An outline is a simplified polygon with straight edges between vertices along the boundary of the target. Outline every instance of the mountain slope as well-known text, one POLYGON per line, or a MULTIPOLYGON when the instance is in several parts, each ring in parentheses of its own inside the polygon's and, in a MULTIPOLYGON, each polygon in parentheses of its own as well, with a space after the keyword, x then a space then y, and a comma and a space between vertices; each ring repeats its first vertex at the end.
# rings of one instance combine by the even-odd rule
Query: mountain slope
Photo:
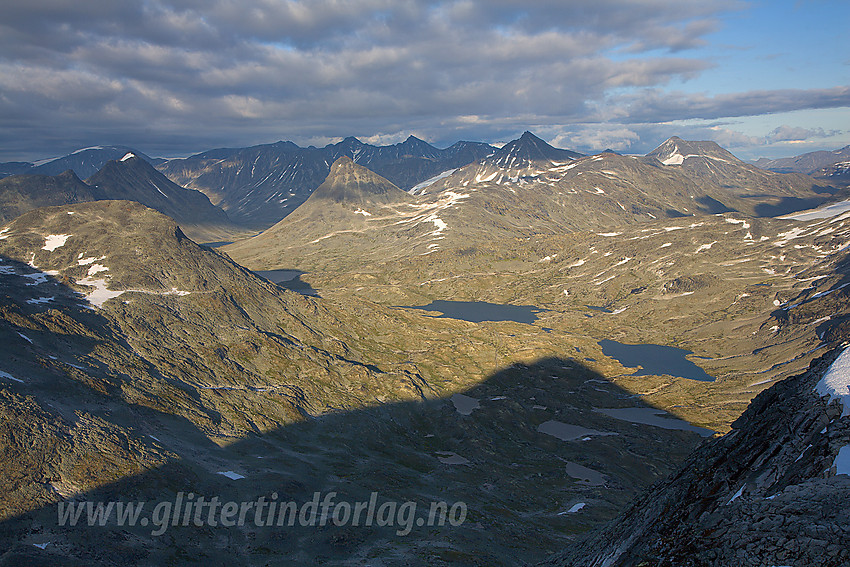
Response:
POLYGON ((647 155, 658 160, 666 166, 680 170, 685 175, 704 188, 703 192, 712 199, 733 210, 756 216, 776 216, 819 206, 831 199, 837 188, 799 173, 777 174, 743 162, 714 142, 690 142, 673 136, 647 155))
POLYGON ((387 146, 374 146, 350 137, 322 148, 302 148, 289 141, 235 150, 215 150, 185 159, 171 160, 157 167, 177 184, 203 191, 216 204, 222 207, 233 221, 255 228, 267 228, 297 208, 328 175, 332 163, 344 156, 388 179, 399 187, 406 189, 445 171, 467 164, 494 151, 490 145, 470 142, 459 142, 442 151, 412 136, 403 143, 387 146))
POLYGON ((96 190, 82 182, 73 171, 69 170, 56 176, 31 174, 15 175, 0 179, 0 223, 4 223, 28 211, 39 207, 69 204, 91 201, 97 199, 96 190))
POLYGON ((491 157, 485 161, 498 167, 505 168, 521 167, 535 161, 570 161, 584 156, 573 151, 556 148, 550 145, 530 132, 525 130, 521 137, 506 144, 491 157))
POLYGON ((189 236, 201 241, 220 240, 239 234, 244 234, 244 230, 233 225, 221 209, 214 206, 204 194, 198 191, 183 188, 173 183, 147 162, 131 153, 128 153, 119 160, 111 160, 86 181, 93 188, 99 200, 126 200, 135 201, 175 219, 189 236))
POLYGON ((389 224, 401 229, 399 223, 426 224, 433 233, 437 224, 425 214, 417 199, 377 174, 355 163, 349 157, 342 157, 334 162, 326 179, 298 208, 273 226, 255 237, 227 245, 222 249, 243 265, 257 270, 286 265, 288 249, 300 246, 312 246, 338 234, 350 235, 359 241, 360 246, 395 247, 399 245, 400 234, 393 235, 391 231, 374 231, 375 225, 386 228, 389 224), (371 240, 375 234, 379 239, 387 237, 387 241, 371 240))
POLYGON ((112 160, 117 160, 128 153, 132 153, 147 162, 155 165, 165 160, 152 158, 132 148, 124 146, 96 146, 77 150, 65 156, 49 160, 43 160, 34 164, 28 173, 48 175, 57 175, 69 169, 73 171, 82 179, 89 177, 97 172, 108 162, 112 160))
POLYGON ((130 201, 102 201, 30 211, 0 230, 0 411, 1 561, 8 564, 127 565, 176 563, 214 548, 216 562, 260 561, 346 565, 352 556, 386 557, 386 565, 433 564, 459 556, 481 557, 490 565, 510 565, 527 552, 542 557, 541 542, 549 549, 562 541, 561 530, 576 530, 610 517, 635 491, 662 476, 699 438, 685 423, 671 419, 680 429, 641 429, 589 409, 624 404, 623 393, 598 387, 603 378, 576 361, 550 356, 559 350, 526 336, 525 325, 509 323, 472 324, 379 306, 369 301, 330 302, 284 291, 244 270, 223 255, 187 240, 172 219, 130 201), (490 518, 485 528, 424 527, 400 538, 394 527, 304 526, 251 530, 173 526, 167 537, 153 536, 149 525, 58 525, 57 503, 111 501, 173 502, 178 493, 240 501, 277 498, 305 503, 317 492, 332 492, 347 502, 367 501, 376 492, 382 501, 417 502, 426 516, 429 501, 463 502, 474 516, 490 518), (589 442, 554 437, 538 427, 553 418, 582 424, 595 437, 589 442), (560 516, 565 503, 589 495, 597 502, 589 517, 560 516), (472 414, 459 412, 450 396, 461 391, 482 403, 472 414), (586 475, 563 483, 564 460, 586 475), (546 391, 548 412, 531 399, 546 391), (557 496, 540 490, 542 478, 557 496))
POLYGON ((409 195, 384 178, 357 164, 347 157, 341 157, 333 163, 327 178, 311 195, 306 202, 311 204, 323 200, 329 200, 342 205, 353 206, 387 205, 413 201, 409 195))
POLYGON ((125 200, 136 201, 176 219, 190 236, 202 242, 218 240, 228 240, 247 235, 245 230, 232 224, 222 210, 212 205, 207 197, 198 191, 184 189, 171 182, 144 160, 128 152, 119 160, 110 160, 85 182, 81 181, 73 171, 69 170, 57 176, 29 174, 11 176, 0 180, 0 222, 8 221, 36 208, 105 200, 125 200))
POLYGON ((784 380, 757 396, 733 426, 733 431, 721 438, 708 441, 689 458, 680 471, 641 496, 626 512, 594 535, 545 564, 553 566, 609 567, 646 565, 711 566, 815 565, 833 567, 850 565, 850 550, 844 543, 850 535, 847 511, 850 506, 850 433, 847 416, 849 351, 840 355, 843 362, 833 363, 840 351, 835 350, 814 361, 807 373, 784 380), (828 372, 843 391, 822 397, 829 389, 823 379, 828 372), (844 395, 844 406, 831 400, 844 395))
POLYGON ((490 249, 515 240, 579 231, 616 231, 627 225, 674 218, 739 211, 752 216, 790 209, 800 210, 822 202, 827 197, 811 190, 823 188, 809 177, 766 172, 739 161, 714 143, 688 143, 673 140, 667 153, 681 151, 683 165, 665 165, 657 159, 661 152, 644 157, 609 153, 560 161, 538 157, 542 154, 556 157, 529 133, 492 156, 454 171, 416 190, 416 200, 406 207, 384 208, 379 215, 365 207, 357 219, 353 208, 343 221, 341 216, 325 216, 323 224, 312 224, 309 229, 293 220, 274 227, 275 238, 260 237, 237 244, 227 250, 239 261, 257 269, 288 267, 311 271, 335 265, 356 266, 359 255, 387 260, 475 247, 490 249))

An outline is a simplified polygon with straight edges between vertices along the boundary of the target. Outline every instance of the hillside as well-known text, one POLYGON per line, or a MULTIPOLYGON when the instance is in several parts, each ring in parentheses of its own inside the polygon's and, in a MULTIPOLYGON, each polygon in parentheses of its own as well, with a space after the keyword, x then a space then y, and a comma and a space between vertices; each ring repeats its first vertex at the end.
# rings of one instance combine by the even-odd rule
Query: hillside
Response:
POLYGON ((814 565, 832 567, 850 565, 850 551, 844 543, 850 534, 846 513, 850 503, 850 429, 848 425, 848 353, 837 348, 814 361, 806 373, 784 380, 758 396, 725 437, 708 441, 690 456, 679 471, 638 498, 625 513, 586 540, 545 563, 550 566, 579 567, 656 565, 705 566, 814 565))

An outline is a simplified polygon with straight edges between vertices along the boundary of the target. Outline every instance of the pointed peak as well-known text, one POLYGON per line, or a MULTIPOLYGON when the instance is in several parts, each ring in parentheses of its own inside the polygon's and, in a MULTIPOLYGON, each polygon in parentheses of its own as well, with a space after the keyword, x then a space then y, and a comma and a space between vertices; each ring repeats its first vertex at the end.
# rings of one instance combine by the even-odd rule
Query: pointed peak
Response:
POLYGON ((409 200, 410 196, 386 179, 366 168, 357 164, 349 156, 342 156, 333 163, 326 179, 313 193, 308 200, 314 202, 320 199, 328 199, 336 202, 360 205, 377 203, 382 204, 409 200))
POLYGON ((554 147, 530 132, 526 130, 521 137, 506 144, 496 152, 492 159, 494 164, 502 168, 524 167, 533 161, 554 161, 571 160, 583 156, 579 153, 554 147))

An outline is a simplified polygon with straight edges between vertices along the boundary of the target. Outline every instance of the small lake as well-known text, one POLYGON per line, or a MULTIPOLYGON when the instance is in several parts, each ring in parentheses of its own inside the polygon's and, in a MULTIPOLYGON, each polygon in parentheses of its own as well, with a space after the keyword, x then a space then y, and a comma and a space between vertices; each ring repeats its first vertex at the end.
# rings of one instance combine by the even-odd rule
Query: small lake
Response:
POLYGON ((596 436, 607 436, 618 435, 618 433, 600 431, 572 424, 569 424, 554 420, 550 420, 538 425, 539 432, 553 436, 561 440, 566 441, 587 440, 591 437, 596 436))
POLYGON ((418 309, 441 313, 438 317, 458 319, 470 322, 499 321, 510 321, 527 324, 533 324, 537 319, 537 314, 547 310, 531 306, 498 304, 476 301, 458 301, 436 300, 425 306, 402 306, 411 309, 418 309))
POLYGON ((710 437, 716 432, 712 430, 692 425, 691 424, 672 415, 665 411, 650 407, 648 408, 594 408, 595 411, 616 419, 633 423, 648 425, 665 429, 672 430, 690 431, 698 434, 704 437, 710 437))
POLYGON ((307 283, 299 279, 305 272, 299 270, 287 269, 280 269, 278 270, 254 271, 253 273, 281 287, 307 295, 317 297, 319 296, 318 292, 307 283))
POLYGON ((712 382, 716 379, 709 375, 701 368, 685 357, 693 351, 678 348, 651 344, 638 344, 634 345, 621 343, 607 339, 597 341, 605 355, 617 359, 624 367, 641 367, 631 376, 664 375, 701 381, 712 382))

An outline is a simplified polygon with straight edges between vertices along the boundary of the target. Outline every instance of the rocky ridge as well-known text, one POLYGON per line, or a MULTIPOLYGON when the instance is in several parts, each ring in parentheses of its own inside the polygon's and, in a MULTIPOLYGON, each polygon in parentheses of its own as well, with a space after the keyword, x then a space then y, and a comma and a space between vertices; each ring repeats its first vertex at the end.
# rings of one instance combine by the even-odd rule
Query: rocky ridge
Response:
POLYGON ((707 442, 688 458, 679 471, 641 496, 618 518, 582 542, 544 563, 551 566, 613 567, 647 565, 693 567, 736 565, 747 566, 782 565, 836 567, 850 565, 850 551, 845 544, 850 533, 847 511, 850 507, 850 465, 845 454, 850 450, 850 422, 845 405, 828 395, 822 398, 822 379, 829 370, 840 373, 841 395, 849 396, 847 363, 834 362, 837 357, 848 359, 848 353, 838 348, 813 361, 806 373, 781 381, 755 398, 727 435, 707 442))

